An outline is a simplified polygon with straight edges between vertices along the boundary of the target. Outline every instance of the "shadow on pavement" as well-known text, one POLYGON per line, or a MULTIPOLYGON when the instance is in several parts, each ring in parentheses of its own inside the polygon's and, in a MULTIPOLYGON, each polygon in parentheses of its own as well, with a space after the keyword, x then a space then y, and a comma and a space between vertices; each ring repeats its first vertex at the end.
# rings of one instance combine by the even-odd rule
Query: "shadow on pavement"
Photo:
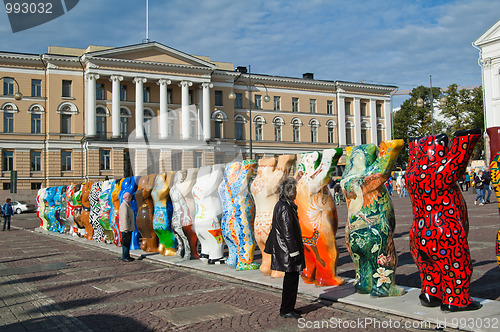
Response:
POLYGON ((500 268, 497 266, 488 271, 478 279, 470 283, 470 291, 472 296, 477 296, 473 293, 481 292, 483 298, 488 299, 495 300, 500 297, 500 287, 498 287, 498 282, 500 279, 500 268), (487 289, 487 292, 483 291, 487 289))
POLYGON ((51 304, 37 307, 26 312, 29 314, 35 314, 40 312, 49 313, 55 311, 60 311, 61 308, 65 310, 72 310, 77 309, 80 307, 84 307, 99 303, 104 302, 112 296, 104 296, 102 297, 96 297, 86 298, 75 300, 63 301, 57 302, 57 306, 60 308, 56 308, 55 306, 51 304))
POLYGON ((9 285, 20 284, 30 282, 35 282, 44 280, 52 278, 55 275, 41 275, 43 276, 39 276, 22 278, 15 280, 11 280, 3 282, 0 283, 0 285, 9 285))

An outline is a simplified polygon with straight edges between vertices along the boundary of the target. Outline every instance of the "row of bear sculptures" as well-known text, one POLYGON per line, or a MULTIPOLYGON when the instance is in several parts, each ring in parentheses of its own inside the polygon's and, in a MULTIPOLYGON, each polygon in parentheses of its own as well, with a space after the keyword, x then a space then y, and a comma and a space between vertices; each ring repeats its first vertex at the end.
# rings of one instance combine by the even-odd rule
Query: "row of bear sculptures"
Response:
MULTIPOLYGON (((248 160, 154 175, 68 185, 41 189, 37 197, 41 227, 54 232, 66 232, 98 241, 105 241, 120 246, 120 233, 117 213, 125 191, 133 195, 132 208, 136 216, 136 229, 132 237, 132 248, 167 255, 177 255, 186 260, 199 259, 210 264, 224 263, 237 270, 256 270, 260 266, 253 261, 255 245, 259 246, 262 256, 260 270, 265 275, 281 277, 284 273, 271 270, 270 256, 263 251, 271 228, 273 209, 278 200, 277 187, 280 181, 288 176, 294 164, 298 181, 296 203, 305 251, 306 266, 302 273, 303 281, 320 286, 343 285, 344 279, 336 275, 338 253, 335 238, 338 225, 337 211, 328 185, 343 151, 339 147, 316 152, 263 158, 258 161, 248 160), (228 257, 224 258, 224 242, 228 248, 228 257), (198 240, 201 245, 201 252, 196 251, 198 240)), ((464 173, 472 151, 480 136, 479 130, 457 132, 452 142, 443 134, 411 140, 409 144, 410 158, 405 178, 412 200, 414 219, 410 232, 411 253, 419 269, 422 284, 420 300, 424 306, 438 306, 449 311, 477 309, 481 306, 470 298, 469 289, 472 267, 467 239, 468 227, 467 207, 456 182, 464 173)), ((356 269, 355 290, 378 297, 403 295, 404 289, 395 285, 397 256, 393 240, 395 218, 392 200, 384 185, 403 146, 403 140, 381 142, 380 147, 370 144, 346 148, 346 168, 340 183, 348 206, 348 218, 345 228, 345 240, 356 269)))

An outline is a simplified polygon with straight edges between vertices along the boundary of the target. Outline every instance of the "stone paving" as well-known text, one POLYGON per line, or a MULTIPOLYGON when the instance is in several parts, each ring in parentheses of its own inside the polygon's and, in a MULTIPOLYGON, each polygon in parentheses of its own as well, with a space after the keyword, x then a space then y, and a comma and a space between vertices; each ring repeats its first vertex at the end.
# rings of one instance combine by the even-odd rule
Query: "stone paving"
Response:
MULTIPOLYGON (((14 217, 12 231, 0 233, 0 331, 165 331, 169 330, 220 331, 302 331, 306 327, 341 327, 347 330, 389 331, 399 330, 383 324, 399 322, 400 326, 409 325, 405 330, 430 330, 436 326, 415 327, 422 322, 342 303, 323 302, 313 297, 299 296, 298 305, 305 313, 302 323, 278 317, 281 290, 218 275, 181 267, 140 260, 130 263, 122 263, 118 255, 69 239, 33 232, 39 223, 34 213, 14 217)), ((494 241, 500 222, 496 205, 474 206, 472 194, 467 194, 471 228, 469 237, 474 267, 471 289, 472 296, 495 300, 500 300, 498 283, 500 271, 495 259, 494 241)), ((420 283, 417 270, 408 251, 408 235, 412 216, 409 198, 393 197, 397 220, 395 241, 399 257, 396 284, 418 288, 420 283)), ((354 268, 345 247, 343 229, 347 215, 345 203, 338 210, 340 224, 337 240, 339 247, 339 276, 354 278, 354 268)))

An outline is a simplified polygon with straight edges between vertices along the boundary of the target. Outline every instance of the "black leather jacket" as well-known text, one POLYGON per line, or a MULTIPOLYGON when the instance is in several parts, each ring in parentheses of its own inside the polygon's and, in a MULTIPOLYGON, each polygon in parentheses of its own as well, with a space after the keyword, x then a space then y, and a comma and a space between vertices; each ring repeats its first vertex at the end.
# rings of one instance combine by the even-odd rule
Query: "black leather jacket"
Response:
POLYGON ((292 202, 286 199, 280 199, 274 207, 273 215, 272 226, 264 251, 272 256, 271 265, 272 270, 288 272, 299 272, 305 268, 304 251, 301 232, 297 212, 297 206, 292 202))

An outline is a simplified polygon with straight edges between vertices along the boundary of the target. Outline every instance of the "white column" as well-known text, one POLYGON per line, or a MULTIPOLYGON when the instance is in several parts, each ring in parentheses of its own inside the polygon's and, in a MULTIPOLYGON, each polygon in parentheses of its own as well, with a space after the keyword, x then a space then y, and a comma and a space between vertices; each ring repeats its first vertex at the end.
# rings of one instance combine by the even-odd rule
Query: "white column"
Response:
POLYGON ((354 136, 355 140, 354 141, 355 145, 361 145, 361 124, 360 103, 360 98, 356 97, 354 99, 353 109, 354 111, 354 129, 355 133, 354 136))
POLYGON ((120 137, 120 83, 124 78, 121 76, 111 75, 110 80, 112 83, 112 137, 115 138, 120 137))
POLYGON ((174 134, 168 132, 168 85, 171 84, 171 80, 160 79, 157 83, 160 87, 160 110, 159 119, 160 139, 164 139, 168 138, 169 134, 174 134))
POLYGON ((385 135, 384 140, 391 140, 392 132, 391 118, 392 114, 391 106, 391 102, 390 100, 386 100, 385 102, 384 100, 384 117, 385 135))
POLYGON ((135 117, 136 125, 136 138, 141 140, 144 136, 144 102, 143 97, 144 97, 143 93, 144 93, 143 85, 148 79, 138 77, 133 80, 136 85, 135 117))
POLYGON ((189 87, 192 86, 192 82, 184 81, 183 81, 179 84, 181 87, 181 100, 182 118, 181 123, 182 129, 182 140, 186 140, 190 138, 189 131, 189 125, 190 127, 189 118, 190 118, 189 113, 189 87))
POLYGON ((370 103, 369 108, 370 106, 370 110, 371 136, 371 143, 373 144, 377 144, 377 125, 376 106, 376 100, 372 99, 370 99, 370 103))
POLYGON ((203 92, 203 138, 206 142, 207 141, 211 139, 211 127, 210 106, 210 88, 213 88, 213 84, 209 83, 204 83, 202 84, 203 92))
POLYGON ((345 98, 342 96, 338 96, 337 100, 338 122, 337 126, 338 130, 339 140, 339 147, 342 147, 346 145, 346 134, 345 127, 346 123, 345 118, 345 98))
POLYGON ((86 113, 87 116, 86 121, 86 136, 96 136, 96 81, 100 76, 97 74, 90 74, 90 73, 86 75, 87 81, 86 98, 87 102, 86 113))

